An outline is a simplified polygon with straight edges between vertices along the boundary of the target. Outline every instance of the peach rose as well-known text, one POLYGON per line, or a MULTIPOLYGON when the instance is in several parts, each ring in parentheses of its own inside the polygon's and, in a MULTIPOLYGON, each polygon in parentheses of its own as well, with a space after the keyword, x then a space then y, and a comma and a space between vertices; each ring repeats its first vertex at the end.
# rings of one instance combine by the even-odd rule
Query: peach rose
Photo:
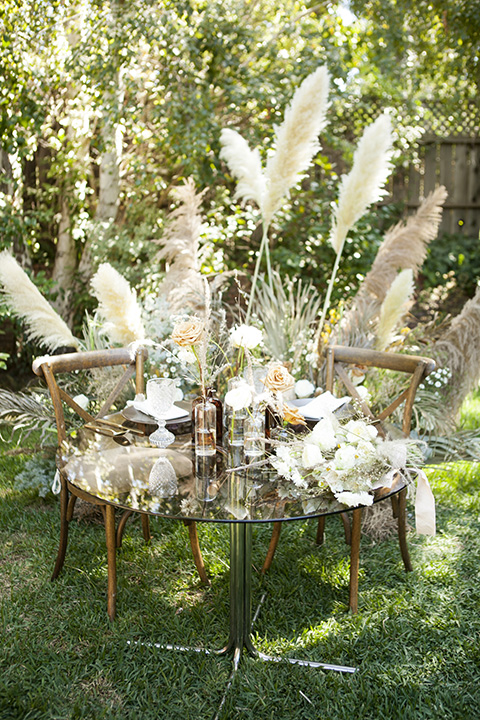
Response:
POLYGON ((191 346, 200 341, 204 333, 205 328, 204 321, 199 318, 195 317, 190 320, 179 322, 174 327, 171 336, 172 340, 182 347, 191 346))
POLYGON ((269 390, 276 391, 284 391, 293 387, 295 383, 295 379, 293 377, 283 365, 277 365, 270 368, 265 379, 265 385, 269 390))
POLYGON ((287 404, 283 405, 283 419, 288 423, 294 425, 305 425, 307 424, 305 419, 298 409, 287 404))

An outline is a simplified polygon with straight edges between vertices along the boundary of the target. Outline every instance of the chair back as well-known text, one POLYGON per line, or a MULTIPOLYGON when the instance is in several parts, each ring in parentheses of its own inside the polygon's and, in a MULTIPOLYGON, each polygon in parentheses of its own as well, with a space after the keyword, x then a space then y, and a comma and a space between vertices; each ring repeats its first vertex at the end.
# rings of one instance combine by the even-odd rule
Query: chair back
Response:
POLYGON ((407 438, 410 433, 413 409, 416 392, 423 379, 435 369, 435 361, 426 357, 344 346, 333 345, 326 348, 325 389, 333 392, 336 382, 341 383, 349 395, 358 402, 365 416, 374 421, 380 434, 384 436, 385 432, 381 424, 403 404, 402 425, 402 432, 407 438), (397 395, 386 408, 375 414, 368 405, 361 397, 348 371, 349 367, 363 369, 370 367, 389 370, 405 374, 407 381, 407 387, 403 382, 397 395))
POLYGON ((82 419, 88 423, 104 417, 109 411, 116 400, 131 378, 135 377, 136 394, 144 392, 144 362, 148 354, 146 349, 142 347, 133 348, 120 348, 70 353, 59 355, 39 357, 34 360, 32 368, 36 375, 44 378, 48 386, 54 409, 57 427, 58 441, 59 445, 66 440, 66 426, 64 410, 64 403, 74 410, 82 419), (124 366, 124 371, 95 416, 91 415, 76 402, 57 382, 56 377, 61 374, 112 366, 124 366))

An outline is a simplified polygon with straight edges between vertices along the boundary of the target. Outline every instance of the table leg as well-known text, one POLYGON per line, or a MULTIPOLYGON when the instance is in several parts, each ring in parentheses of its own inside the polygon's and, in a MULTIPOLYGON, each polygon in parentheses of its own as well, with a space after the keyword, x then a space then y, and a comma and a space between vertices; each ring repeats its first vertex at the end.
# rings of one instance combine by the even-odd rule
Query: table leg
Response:
POLYGON ((329 669, 345 673, 354 673, 357 668, 346 666, 340 666, 321 662, 271 656, 262 653, 256 649, 251 639, 251 628, 252 624, 251 609, 251 561, 252 539, 252 523, 231 523, 230 528, 230 634, 228 643, 218 654, 233 653, 234 671, 236 670, 244 649, 251 655, 265 661, 282 662, 315 668, 329 669))
POLYGON ((230 523, 230 633, 228 643, 219 653, 233 653, 234 664, 237 668, 244 647, 252 655, 256 656, 258 654, 250 638, 251 621, 251 562, 252 528, 250 523, 230 523))
MULTIPOLYGON (((264 661, 279 662, 285 662, 302 666, 332 670, 344 673, 354 673, 357 669, 353 667, 335 665, 327 663, 266 655, 256 649, 251 639, 252 614, 251 609, 251 566, 252 544, 252 523, 232 522, 230 526, 230 632, 227 644, 219 650, 213 650, 205 648, 153 643, 154 647, 171 650, 188 651, 220 655, 233 654, 233 669, 222 701, 222 705, 237 669, 244 650, 250 655, 264 661)), ((145 646, 149 643, 139 643, 145 646)))

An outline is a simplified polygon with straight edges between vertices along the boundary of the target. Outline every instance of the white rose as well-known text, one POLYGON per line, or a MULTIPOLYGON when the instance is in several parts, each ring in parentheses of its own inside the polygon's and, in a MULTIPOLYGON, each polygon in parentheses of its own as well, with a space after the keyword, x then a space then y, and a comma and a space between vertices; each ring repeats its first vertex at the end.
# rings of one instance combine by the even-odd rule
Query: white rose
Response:
POLYGON ((308 443, 305 443, 302 455, 302 461, 303 467, 307 469, 312 468, 317 465, 321 464, 324 460, 322 453, 318 445, 306 442, 308 443))
POLYGON ((231 342, 234 347, 243 347, 250 350, 258 346, 262 339, 262 333, 259 329, 249 325, 243 324, 232 329, 230 335, 231 342))
POLYGON ((344 429, 346 432, 347 441, 353 443, 357 443, 361 441, 371 441, 376 437, 378 433, 375 427, 371 424, 369 424, 361 420, 350 420, 345 424, 344 429))
POLYGON ((331 491, 335 493, 343 491, 343 483, 341 479, 335 470, 330 469, 322 475, 322 478, 326 484, 330 487, 331 491))
POLYGON ((315 388, 314 384, 306 379, 298 380, 295 385, 295 393, 298 398, 307 398, 313 395, 315 388))
POLYGON ((335 495, 337 499, 341 503, 350 507, 354 507, 360 505, 368 506, 372 505, 374 500, 373 495, 367 492, 360 492, 354 493, 345 491, 335 495))
POLYGON ((192 364, 196 362, 196 358, 194 352, 190 349, 185 347, 180 349, 177 353, 179 359, 182 364, 192 364))
POLYGON ((336 437, 335 430, 331 417, 325 417, 316 424, 313 429, 310 438, 319 446, 322 451, 327 452, 338 445, 336 437))
POLYGON ((363 385, 356 385, 356 390, 360 397, 362 401, 368 402, 371 396, 369 390, 363 385))
POLYGON ((365 464, 369 464, 374 462, 377 457, 377 452, 376 448, 374 444, 368 441, 361 440, 356 446, 356 450, 359 463, 365 464))
POLYGON ((356 448, 351 445, 341 445, 335 453, 334 460, 335 458, 335 466, 338 471, 347 471, 353 469, 356 465, 358 461, 358 457, 356 448))
POLYGON ((249 406, 252 402, 253 397, 251 388, 247 383, 242 383, 226 393, 225 397, 225 403, 231 407, 235 411, 239 411, 249 406))

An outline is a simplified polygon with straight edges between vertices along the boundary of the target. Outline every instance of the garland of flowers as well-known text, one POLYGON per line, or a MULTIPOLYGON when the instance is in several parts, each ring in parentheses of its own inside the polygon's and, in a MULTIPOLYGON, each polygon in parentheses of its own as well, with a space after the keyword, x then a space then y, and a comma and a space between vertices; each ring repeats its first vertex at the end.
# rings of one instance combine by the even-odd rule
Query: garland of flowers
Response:
POLYGON ((382 438, 373 424, 360 415, 346 420, 340 420, 330 412, 314 426, 313 431, 297 436, 291 435, 291 440, 277 445, 269 459, 270 463, 285 482, 280 482, 278 487, 281 497, 295 497, 308 500, 318 496, 320 490, 331 494, 340 502, 350 507, 361 505, 372 505, 374 498, 373 491, 378 487, 390 487, 398 471, 408 478, 411 470, 421 463, 421 454, 418 444, 410 440, 402 439, 391 440, 382 438))

